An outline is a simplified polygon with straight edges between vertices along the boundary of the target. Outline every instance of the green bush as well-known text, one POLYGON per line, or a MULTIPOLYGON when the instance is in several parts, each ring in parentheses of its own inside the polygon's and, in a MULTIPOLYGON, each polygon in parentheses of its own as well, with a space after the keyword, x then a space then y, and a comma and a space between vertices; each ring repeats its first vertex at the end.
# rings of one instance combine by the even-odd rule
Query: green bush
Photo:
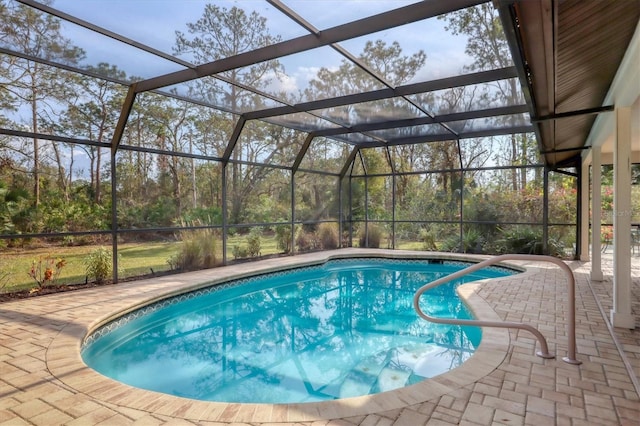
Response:
POLYGON ((440 248, 441 251, 479 254, 485 252, 485 244, 486 242, 484 237, 480 231, 474 228, 471 228, 463 232, 462 241, 459 235, 452 235, 444 240, 440 248))
POLYGON ((484 236, 493 235, 497 232, 498 228, 497 224, 500 220, 501 216, 501 211, 505 209, 501 208, 502 200, 501 193, 485 193, 481 190, 477 190, 466 196, 463 215, 465 221, 476 222, 486 222, 484 223, 474 223, 472 226, 484 236))
POLYGON ((119 205, 118 210, 118 217, 119 223, 122 227, 127 228, 147 226, 154 227, 171 226, 175 224, 175 219, 177 214, 175 202, 172 198, 165 197, 161 197, 152 204, 138 205, 119 205))
POLYGON ((248 252, 246 248, 242 246, 236 245, 234 245, 232 249, 232 253, 234 257, 234 259, 239 259, 248 257, 248 252))
POLYGON ((475 228, 471 228, 463 233, 462 242, 462 251, 465 253, 474 253, 476 254, 483 253, 484 238, 481 232, 475 228))
MULTIPOLYGON (((507 230, 502 230, 501 237, 496 242, 496 251, 503 254, 509 253, 520 254, 545 254, 543 248, 543 236, 541 230, 535 230, 529 227, 517 227, 507 230)), ((548 254, 554 256, 562 256, 564 253, 564 247, 559 241, 549 238, 548 243, 548 254)))
POLYGON ((420 230, 420 240, 422 243, 422 249, 426 251, 433 251, 437 250, 436 241, 436 236, 434 230, 424 228, 420 230))
POLYGON ((185 223, 202 223, 212 225, 216 224, 221 225, 222 223, 222 213, 220 207, 199 207, 197 208, 190 209, 182 213, 182 216, 180 222, 185 223))
POLYGON ((331 249, 335 249, 339 247, 339 234, 337 224, 331 223, 321 223, 318 227, 317 233, 322 249, 327 250, 331 249))
POLYGON ((108 279, 112 276, 113 268, 113 261, 112 250, 108 249, 105 247, 100 247, 92 251, 91 251, 84 261, 86 274, 88 278, 93 279, 96 283, 101 283, 108 279))
POLYGON ((291 230, 290 226, 284 225, 277 225, 275 231, 277 248, 283 251, 283 253, 287 254, 291 252, 291 242, 292 244, 291 230))
POLYGON ((249 257, 256 257, 260 255, 261 251, 261 239, 262 233, 259 228, 252 228, 247 238, 247 253, 249 257))
POLYGON ((443 240, 439 250, 445 252, 460 252, 461 250, 460 239, 459 235, 452 235, 443 240))

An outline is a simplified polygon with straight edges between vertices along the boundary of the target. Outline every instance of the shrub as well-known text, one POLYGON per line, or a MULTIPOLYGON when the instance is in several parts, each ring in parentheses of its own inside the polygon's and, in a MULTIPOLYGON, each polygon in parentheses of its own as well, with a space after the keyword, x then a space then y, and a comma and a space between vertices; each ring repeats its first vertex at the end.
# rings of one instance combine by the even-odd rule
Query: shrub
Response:
POLYGON ((234 259, 239 259, 244 258, 248 256, 248 252, 246 248, 238 245, 234 245, 232 249, 232 253, 234 257, 234 259))
POLYGON ((541 254, 542 250, 542 234, 530 228, 524 227, 517 227, 501 231, 501 236, 496 242, 496 248, 498 252, 503 253, 528 254, 541 254))
POLYGON ((6 264, 1 260, 0 261, 0 293, 2 293, 7 285, 9 281, 10 274, 11 273, 7 272, 8 265, 4 265, 6 264))
POLYGON ((483 251, 484 238, 480 231, 474 228, 471 228, 463 233, 462 242, 462 251, 465 253, 482 253, 483 251))
POLYGON ((320 247, 320 242, 317 236, 314 232, 308 232, 303 229, 300 229, 297 234, 296 239, 296 245, 299 251, 304 252, 316 250, 320 247))
POLYGON ((459 235, 452 235, 448 237, 442 242, 442 243, 440 247, 440 251, 449 252, 461 252, 460 239, 459 235))
POLYGON ((50 256, 46 256, 33 261, 28 275, 35 280, 40 289, 49 283, 53 285, 60 274, 62 269, 66 264, 65 260, 60 258, 56 259, 50 256))
POLYGON ((191 230, 182 232, 182 243, 179 252, 167 261, 172 269, 187 271, 215 267, 216 261, 215 230, 206 228, 191 230))
POLYGON ((292 244, 291 230, 290 226, 284 225, 277 225, 275 231, 277 248, 287 254, 291 252, 291 242, 292 244))
POLYGON ((370 224, 365 228, 361 228, 359 239, 359 247, 379 248, 381 243, 382 235, 382 231, 380 227, 374 224, 370 224), (368 242, 367 239, 367 232, 368 234, 368 242))
MULTIPOLYGON (((542 232, 528 227, 516 227, 509 230, 502 230, 502 238, 498 239, 496 248, 499 253, 532 254, 544 254, 543 246, 543 237, 542 232)), ((551 238, 548 241, 548 254, 554 256, 562 256, 564 253, 564 246, 558 241, 551 238)))
POLYGON ((336 224, 330 223, 321 223, 318 227, 317 233, 321 246, 325 250, 334 249, 338 248, 339 244, 339 237, 338 228, 336 224))
POLYGON ((111 277, 113 269, 113 262, 112 251, 104 247, 99 247, 88 254, 84 261, 85 265, 85 270, 87 277, 92 278, 98 283, 101 283, 111 277))
POLYGON ((502 193, 485 193, 481 190, 477 190, 466 196, 470 199, 465 199, 463 216, 466 221, 475 222, 485 222, 471 225, 483 235, 494 235, 498 229, 497 223, 500 221, 502 208, 501 205, 503 202, 501 197, 502 193))
POLYGON ((189 270, 198 269, 199 265, 200 250, 199 246, 189 239, 184 239, 178 252, 167 260, 172 270, 183 270, 187 271, 189 270))
POLYGON ((344 230, 342 234, 342 247, 350 247, 352 244, 351 240, 351 236, 348 230, 344 230))
POLYGON ((260 255, 261 249, 261 239, 262 233, 259 228, 252 228, 247 238, 247 253, 249 257, 256 257, 260 255))
POLYGON ((420 230, 420 240, 422 243, 422 249, 426 251, 433 251, 437 250, 436 241, 436 237, 435 232, 430 229, 424 228, 420 230))
POLYGON ((211 224, 209 225, 218 224, 222 224, 222 213, 220 207, 209 206, 211 207, 199 207, 188 210, 182 213, 180 223, 194 223, 211 224))
POLYGON ((475 253, 484 253, 485 239, 481 232, 474 228, 464 231, 461 241, 459 234, 448 236, 442 243, 440 250, 450 252, 475 253))

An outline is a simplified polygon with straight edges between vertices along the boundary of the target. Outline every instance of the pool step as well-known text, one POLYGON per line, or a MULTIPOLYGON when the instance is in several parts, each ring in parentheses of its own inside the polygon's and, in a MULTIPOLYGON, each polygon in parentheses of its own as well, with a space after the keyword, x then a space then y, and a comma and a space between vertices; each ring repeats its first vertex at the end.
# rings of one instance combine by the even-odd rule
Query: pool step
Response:
POLYGON ((371 393, 372 388, 376 385, 378 378, 386 363, 381 361, 378 354, 364 359, 355 367, 351 371, 343 382, 340 388, 339 397, 342 398, 365 395, 371 393))
POLYGON ((382 392, 399 388, 405 386, 411 374, 411 371, 403 370, 398 369, 389 367, 384 367, 378 376, 377 384, 376 387, 377 387, 376 391, 382 392))
POLYGON ((340 388, 340 398, 356 396, 386 391, 405 386, 414 372, 414 367, 425 355, 434 351, 437 346, 430 343, 415 343, 404 347, 380 352, 374 355, 367 357, 354 367, 343 382, 340 388))

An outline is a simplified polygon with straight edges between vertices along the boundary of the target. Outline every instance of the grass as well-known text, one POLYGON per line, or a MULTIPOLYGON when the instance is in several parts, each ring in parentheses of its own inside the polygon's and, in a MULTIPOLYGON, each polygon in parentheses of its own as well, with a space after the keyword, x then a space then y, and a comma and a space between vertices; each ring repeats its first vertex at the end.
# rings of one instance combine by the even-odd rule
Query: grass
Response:
MULTIPOLYGON (((52 246, 30 249, 0 250, 0 292, 7 292, 18 291, 37 287, 35 280, 28 275, 33 261, 37 262, 48 257, 65 260, 67 265, 62 268, 56 283, 69 285, 85 283, 86 277, 86 270, 84 262, 87 254, 99 246, 52 246)), ((120 278, 129 278, 154 273, 168 271, 170 267, 167 260, 178 252, 181 242, 148 242, 146 243, 124 243, 118 245, 119 256, 119 265, 123 271, 120 278)), ((264 236, 261 240, 261 255, 275 254, 281 252, 277 248, 277 243, 274 237, 264 236)), ((246 246, 246 235, 234 235, 227 240, 228 253, 228 260, 233 260, 232 249, 235 245, 246 246)), ((217 256, 221 258, 222 246, 221 240, 217 246, 217 256)))
MULTIPOLYGON (((84 260, 89 252, 100 246, 52 246, 43 248, 6 250, 0 251, 0 292, 18 291, 37 287, 37 283, 28 274, 32 266, 32 262, 49 257, 65 259, 66 265, 61 271, 56 283, 72 285, 84 283, 86 279, 86 271, 84 260)), ((176 254, 180 248, 180 242, 146 242, 144 243, 125 243, 119 244, 119 265, 122 271, 120 278, 127 278, 168 271, 170 266, 167 260, 176 254)), ((265 235, 261 239, 260 254, 263 256, 280 253, 275 236, 265 235)), ((227 257, 229 261, 233 261, 233 246, 247 247, 246 235, 235 234, 227 240, 227 257)), ((397 245, 397 249, 422 250, 422 242, 402 241, 397 245)), ((221 258, 222 248, 222 242, 218 240, 217 249, 217 256, 221 258)), ((385 248, 387 242, 383 241, 380 246, 385 248)))
MULTIPOLYGON (((267 255, 279 253, 282 251, 277 248, 277 242, 275 237, 269 236, 263 236, 261 239, 261 245, 260 252, 262 256, 267 255)), ((233 260, 233 247, 236 246, 247 247, 246 235, 240 235, 236 234, 236 235, 229 237, 227 241, 227 255, 229 260, 233 260)), ((218 253, 222 252, 221 246, 218 253)))
POLYGON ((396 244, 396 249, 403 250, 424 250, 424 243, 421 241, 401 241, 396 244))
MULTIPOLYGON (((25 250, 3 251, 0 255, 0 269, 2 273, 1 277, 6 275, 5 281, 0 282, 0 289, 4 285, 3 291, 17 291, 36 287, 37 283, 29 275, 32 264, 48 257, 66 259, 66 266, 62 268, 56 284, 79 284, 85 282, 86 276, 84 260, 88 253, 100 246, 75 246, 71 247, 57 246, 25 250)), ((120 260, 119 264, 124 270, 123 278, 150 273, 152 268, 154 272, 169 270, 167 260, 177 249, 177 243, 129 243, 119 245, 120 260)))
POLYGON ((120 257, 120 265, 124 271, 123 278, 137 276, 155 272, 160 272, 170 270, 167 260, 177 252, 179 248, 179 242, 166 242, 164 243, 148 243, 126 244, 119 245, 118 250, 120 257))

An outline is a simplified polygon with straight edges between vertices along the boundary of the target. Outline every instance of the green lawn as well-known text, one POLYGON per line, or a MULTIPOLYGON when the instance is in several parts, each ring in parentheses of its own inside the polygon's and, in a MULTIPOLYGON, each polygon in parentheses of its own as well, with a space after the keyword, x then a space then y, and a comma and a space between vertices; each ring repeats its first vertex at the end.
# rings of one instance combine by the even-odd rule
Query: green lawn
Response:
MULTIPOLYGON (((60 284, 75 284, 84 283, 86 278, 86 266, 84 261, 88 253, 100 246, 89 246, 63 247, 51 247, 26 250, 4 251, 0 253, 0 286, 4 286, 3 291, 14 291, 36 287, 38 283, 28 275, 35 260, 37 266, 41 261, 46 264, 48 258, 59 259, 64 259, 66 264, 61 270, 56 282, 60 284)), ((124 271, 123 277, 128 277, 150 273, 152 269, 156 272, 170 269, 167 260, 177 249, 177 243, 129 243, 119 245, 120 259, 120 265, 124 271)))
MULTIPOLYGON (((56 282, 60 284, 75 284, 84 283, 86 279, 86 269, 85 260, 88 254, 100 246, 53 246, 51 247, 23 250, 8 250, 0 251, 0 291, 15 291, 37 287, 37 283, 29 275, 33 261, 37 264, 41 261, 46 263, 48 258, 53 258, 55 263, 58 259, 64 259, 67 263, 61 270, 56 282)), ((128 278, 166 271, 171 269, 167 260, 176 254, 180 248, 181 242, 148 242, 146 243, 129 243, 119 244, 119 265, 121 269, 120 278, 128 278)), ((280 253, 275 237, 266 234, 261 240, 260 254, 263 256, 280 253)), ((235 246, 247 247, 246 235, 234 235, 227 240, 227 257, 229 261, 234 261, 233 250, 235 246)), ((401 243, 397 248, 401 249, 420 250, 422 245, 420 242, 406 242, 401 243)), ((217 253, 220 258, 222 250, 220 241, 217 248, 217 253)))
MULTIPOLYGON (((263 236, 261 239, 261 247, 260 251, 261 255, 268 255, 278 253, 282 251, 277 248, 277 242, 275 237, 269 236, 263 236)), ((227 255, 229 260, 233 260, 233 247, 236 246, 247 247, 246 236, 237 234, 233 236, 228 238, 227 243, 227 255)), ((221 253, 221 247, 220 250, 221 253)))
MULTIPOLYGON (((60 271, 56 284, 75 284, 84 283, 86 279, 86 270, 85 259, 90 252, 100 246, 54 246, 50 247, 24 250, 8 250, 0 251, 0 291, 15 291, 37 287, 36 281, 28 275, 34 262, 46 264, 48 258, 54 258, 54 263, 59 259, 64 259, 67 263, 60 271)), ((119 244, 119 265, 122 271, 121 278, 127 278, 170 270, 168 259, 177 253, 180 247, 181 242, 149 242, 147 243, 129 243, 119 244)), ((261 255, 275 254, 279 252, 275 238, 266 235, 261 241, 261 255)), ((233 247, 237 245, 246 247, 246 236, 236 235, 228 239, 228 260, 233 260, 233 247)), ((218 245, 218 257, 222 254, 221 241, 218 245)))
POLYGON ((417 241, 413 242, 409 241, 403 241, 396 244, 396 249, 401 250, 423 250, 424 244, 422 241, 417 241))

